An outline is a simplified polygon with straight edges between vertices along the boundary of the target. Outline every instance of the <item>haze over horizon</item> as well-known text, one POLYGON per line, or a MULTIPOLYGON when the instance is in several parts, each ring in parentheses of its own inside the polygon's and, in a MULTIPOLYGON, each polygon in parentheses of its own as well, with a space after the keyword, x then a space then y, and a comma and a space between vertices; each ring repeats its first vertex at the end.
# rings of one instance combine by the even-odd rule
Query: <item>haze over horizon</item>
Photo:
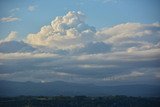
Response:
POLYGON ((14 0, 1 0, 0 3, 0 67, 0 80, 24 82, 28 81, 35 82, 45 82, 62 81, 69 82, 101 85, 102 84, 120 85, 125 84, 142 84, 159 85, 160 79, 160 25, 159 0, 102 0, 56 0, 55 1, 49 0, 47 2, 42 0, 32 0, 28 1, 14 0))

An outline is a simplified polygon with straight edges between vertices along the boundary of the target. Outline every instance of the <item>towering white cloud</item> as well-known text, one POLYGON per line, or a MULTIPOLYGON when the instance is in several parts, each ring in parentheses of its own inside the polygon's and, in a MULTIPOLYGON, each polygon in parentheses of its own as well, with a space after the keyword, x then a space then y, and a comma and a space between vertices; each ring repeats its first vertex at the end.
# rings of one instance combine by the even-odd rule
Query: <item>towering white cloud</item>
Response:
POLYGON ((35 34, 29 34, 27 38, 27 42, 34 45, 48 46, 53 47, 60 49, 72 49, 77 47, 81 47, 85 42, 92 41, 95 33, 95 28, 86 24, 85 23, 85 16, 83 13, 79 12, 69 11, 65 16, 61 17, 56 17, 56 19, 51 22, 51 25, 43 26, 39 32, 35 34))

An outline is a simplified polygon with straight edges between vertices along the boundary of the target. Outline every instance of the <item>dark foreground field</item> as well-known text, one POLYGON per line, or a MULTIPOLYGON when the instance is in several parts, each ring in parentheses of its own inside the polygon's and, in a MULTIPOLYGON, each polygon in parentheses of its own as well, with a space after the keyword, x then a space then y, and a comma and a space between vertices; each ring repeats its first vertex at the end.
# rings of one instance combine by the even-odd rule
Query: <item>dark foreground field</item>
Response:
POLYGON ((94 97, 78 96, 72 97, 64 96, 46 97, 41 96, 37 97, 31 96, 21 96, 17 97, 1 97, 0 100, 0 107, 160 107, 160 98, 153 98, 135 97, 117 96, 98 97, 94 97))

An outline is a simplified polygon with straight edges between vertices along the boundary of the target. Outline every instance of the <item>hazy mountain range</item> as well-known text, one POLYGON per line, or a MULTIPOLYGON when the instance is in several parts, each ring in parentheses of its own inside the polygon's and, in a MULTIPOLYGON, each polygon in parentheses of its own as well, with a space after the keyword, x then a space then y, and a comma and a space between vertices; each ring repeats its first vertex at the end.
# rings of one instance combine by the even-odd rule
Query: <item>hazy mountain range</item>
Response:
POLYGON ((25 82, 20 82, 4 81, 0 81, 1 86, 0 87, 0 96, 16 96, 23 95, 42 96, 54 96, 59 95, 74 96, 78 95, 95 96, 116 95, 138 96, 151 97, 160 96, 160 86, 152 85, 128 85, 110 86, 99 86, 92 84, 85 84, 71 83, 59 81, 53 82, 43 83, 25 82))

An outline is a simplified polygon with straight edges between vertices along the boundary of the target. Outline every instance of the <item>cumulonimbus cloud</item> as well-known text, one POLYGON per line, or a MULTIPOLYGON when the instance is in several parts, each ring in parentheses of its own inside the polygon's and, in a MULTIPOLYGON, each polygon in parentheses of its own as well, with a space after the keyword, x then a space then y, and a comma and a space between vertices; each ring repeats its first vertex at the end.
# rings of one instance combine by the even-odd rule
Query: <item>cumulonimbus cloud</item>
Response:
POLYGON ((78 47, 81 47, 85 42, 92 41, 95 33, 95 28, 86 24, 85 21, 85 16, 83 13, 79 12, 68 12, 65 16, 61 17, 56 17, 56 19, 51 22, 51 25, 43 26, 39 32, 35 34, 29 34, 27 37, 27 42, 34 45, 47 46, 56 47, 54 48, 63 49, 70 49, 78 47))

